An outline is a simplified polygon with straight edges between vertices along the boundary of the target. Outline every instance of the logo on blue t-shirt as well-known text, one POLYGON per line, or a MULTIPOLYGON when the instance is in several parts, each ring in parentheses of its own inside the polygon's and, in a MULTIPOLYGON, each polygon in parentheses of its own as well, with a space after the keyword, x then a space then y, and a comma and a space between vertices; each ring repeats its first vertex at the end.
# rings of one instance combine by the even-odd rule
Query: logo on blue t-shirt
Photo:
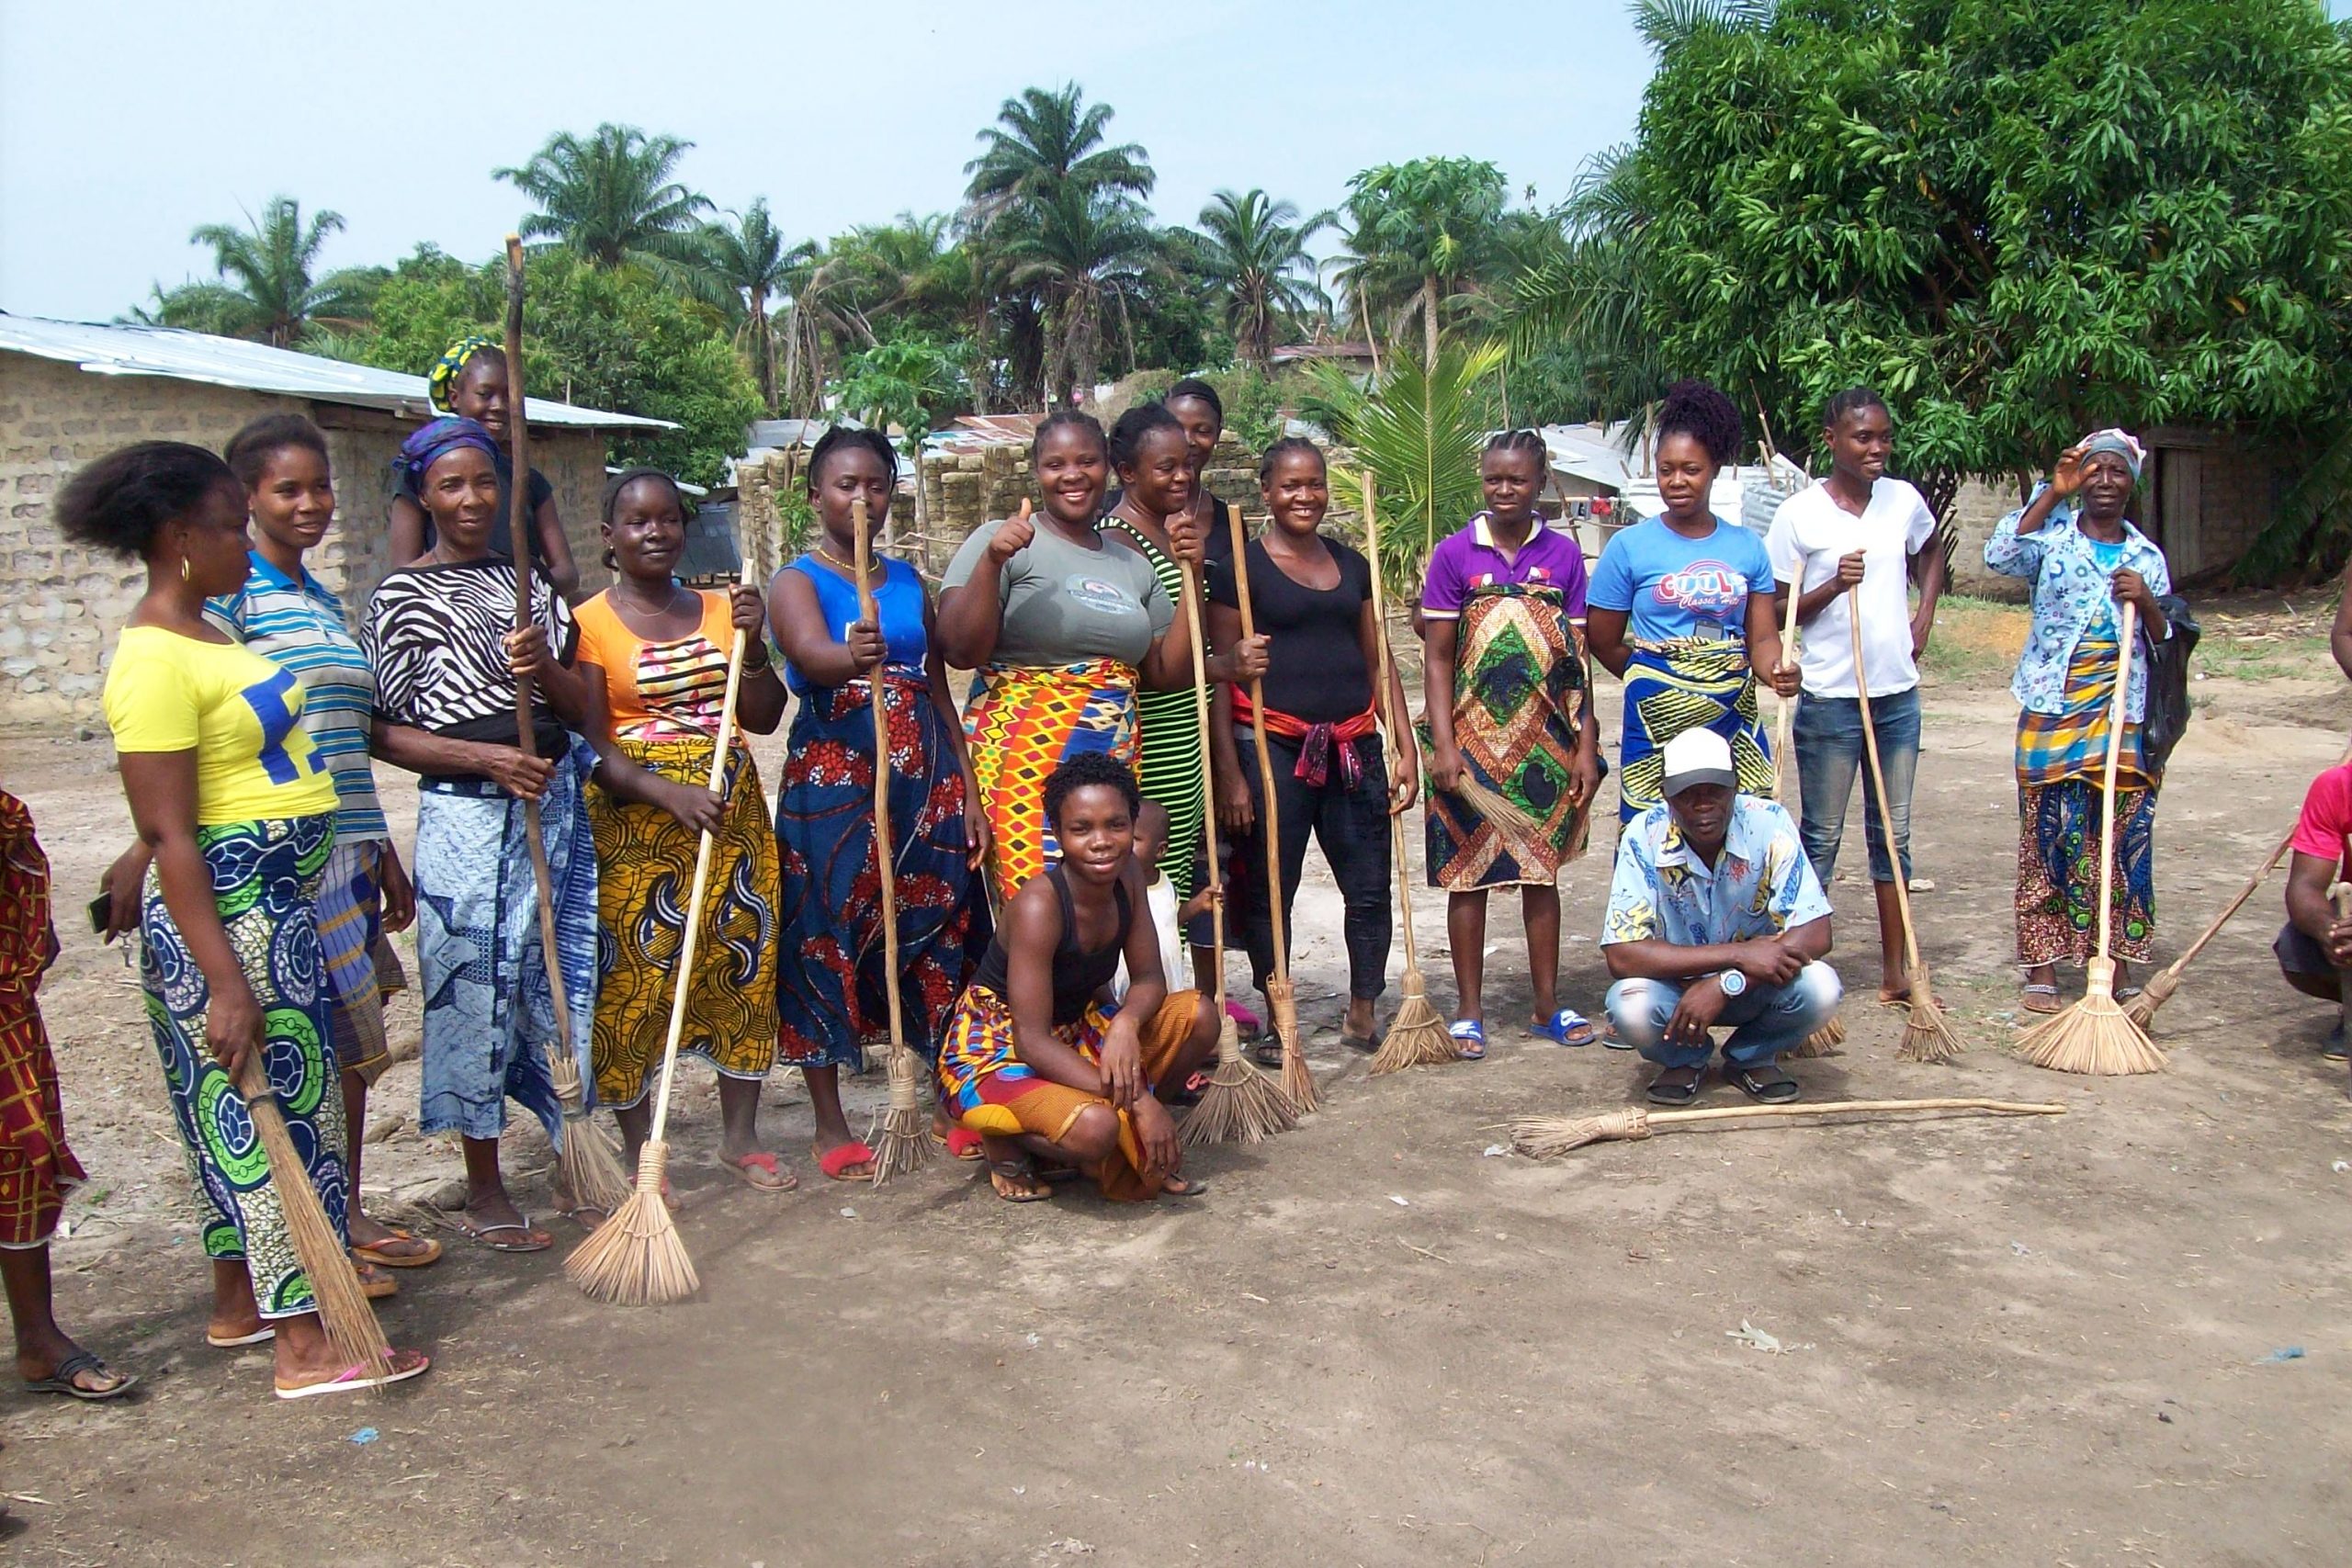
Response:
POLYGON ((1653 591, 1658 604, 1680 609, 1697 618, 1722 620, 1732 611, 1743 609, 1750 592, 1747 575, 1723 561, 1702 558, 1659 577, 1653 591))

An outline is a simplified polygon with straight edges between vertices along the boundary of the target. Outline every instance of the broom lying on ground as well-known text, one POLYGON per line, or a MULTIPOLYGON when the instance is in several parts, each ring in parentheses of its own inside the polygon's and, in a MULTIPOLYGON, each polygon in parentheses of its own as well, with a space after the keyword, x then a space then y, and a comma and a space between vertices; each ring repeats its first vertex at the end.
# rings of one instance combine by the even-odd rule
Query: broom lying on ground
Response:
MULTIPOLYGON (((565 1262, 565 1273, 590 1296, 616 1304, 637 1305, 673 1303, 692 1296, 699 1280, 662 1191, 667 1159, 666 1122, 691 984, 714 841, 712 832, 701 833, 678 955, 669 1025, 650 1135, 639 1150, 635 1187, 605 1224, 589 1235, 565 1262)), ((711 793, 723 795, 728 762, 734 739, 736 708, 747 638, 740 628, 734 636, 709 781, 711 793)), ((756 569, 750 551, 745 551, 741 573, 748 586, 756 569)))
POLYGON ((2251 897, 2269 874, 2285 858, 2292 843, 2293 833, 2291 829, 2249 877, 2234 897, 2172 964, 2148 979, 2141 994, 2131 1001, 2125 1010, 2130 1021, 2145 1032, 2152 1026, 2155 1014, 2177 991, 2184 970, 2251 897))
POLYGON ((2067 1107, 2055 1102, 2017 1102, 1969 1098, 1841 1101, 1665 1111, 1628 1107, 1581 1116, 1525 1118, 1511 1123, 1512 1145, 1518 1152, 1537 1158, 1551 1157, 1596 1142, 1644 1140, 1658 1131, 1702 1122, 1736 1122, 1770 1118, 1829 1116, 1838 1118, 1910 1112, 1968 1111, 2002 1114, 2063 1115, 2067 1107))
MULTIPOLYGON (((570 1011, 551 893, 552 879, 542 829, 540 802, 533 797, 524 801, 526 835, 533 866, 543 961, 556 1034, 546 1045, 547 1065, 561 1112, 561 1134, 557 1149, 559 1181, 573 1206, 610 1213, 630 1191, 617 1156, 600 1127, 591 1121, 581 1068, 573 1047, 570 1011)), ((524 262, 519 236, 506 237, 507 288, 504 341, 509 404, 510 466, 510 531, 515 552, 516 604, 514 628, 520 633, 534 626, 532 598, 534 520, 528 508, 528 423, 523 378, 524 262)), ((517 675, 515 699, 519 750, 526 758, 536 756, 530 677, 517 675)))
POLYGON ((2086 989, 2084 998, 2020 1037, 2018 1054, 2030 1064, 2065 1072, 2114 1076, 2160 1071, 2167 1059, 2117 1002, 2114 995, 2116 963, 2111 956, 2113 874, 2115 863, 2114 816, 2125 705, 2136 632, 2136 605, 2128 602, 2120 607, 2118 669, 2109 709, 2100 824, 2098 944, 2086 966, 2086 989))
MULTIPOLYGON (((1460 1047, 1427 998, 1425 980, 1419 963, 1410 891, 1411 870, 1401 814, 1391 811, 1389 818, 1396 887, 1399 900, 1405 962, 1400 986, 1400 1002, 1369 1068, 1370 1076, 1382 1076, 1408 1066, 1460 1060, 1460 1047)), ((1393 668, 1383 581, 1384 573, 1374 472, 1367 467, 1363 473, 1363 516, 1375 626, 1374 698, 1393 780, 1407 764, 1414 740, 1405 732, 1406 715, 1395 713, 1387 672, 1393 668)))

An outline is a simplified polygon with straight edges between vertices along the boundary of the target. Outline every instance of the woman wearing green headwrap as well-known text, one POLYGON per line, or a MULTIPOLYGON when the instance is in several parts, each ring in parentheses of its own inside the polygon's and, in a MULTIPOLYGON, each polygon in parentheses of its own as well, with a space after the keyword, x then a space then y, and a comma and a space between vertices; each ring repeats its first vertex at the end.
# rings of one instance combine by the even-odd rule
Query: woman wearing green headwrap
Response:
MULTIPOLYGON (((511 561, 513 550, 505 494, 512 474, 507 445, 508 374, 504 353, 490 337, 476 334, 458 339, 428 372, 429 400, 440 413, 473 420, 488 432, 499 448, 494 461, 502 494, 490 539, 491 554, 511 561)), ((534 525, 532 545, 539 568, 568 603, 579 597, 580 575, 554 501, 552 486, 535 466, 527 478, 529 511, 534 525)), ((408 565, 434 547, 435 537, 431 520, 396 466, 390 520, 390 548, 393 566, 408 565)))

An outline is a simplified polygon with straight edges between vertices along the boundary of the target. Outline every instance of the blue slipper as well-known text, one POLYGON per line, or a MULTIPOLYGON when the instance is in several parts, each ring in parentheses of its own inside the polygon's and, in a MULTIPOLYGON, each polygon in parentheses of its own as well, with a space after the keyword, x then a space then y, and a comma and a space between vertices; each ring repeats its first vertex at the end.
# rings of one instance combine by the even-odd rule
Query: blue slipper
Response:
POLYGON ((1449 1026, 1449 1034, 1456 1043, 1457 1054, 1461 1060, 1478 1061, 1485 1059, 1485 1037, 1482 1021, 1472 1020, 1458 1020, 1449 1026))
POLYGON ((1563 1007, 1547 1021, 1539 1021, 1531 1024, 1531 1032, 1564 1046, 1579 1047, 1593 1044, 1600 1036, 1593 1024, 1574 1010, 1563 1007))

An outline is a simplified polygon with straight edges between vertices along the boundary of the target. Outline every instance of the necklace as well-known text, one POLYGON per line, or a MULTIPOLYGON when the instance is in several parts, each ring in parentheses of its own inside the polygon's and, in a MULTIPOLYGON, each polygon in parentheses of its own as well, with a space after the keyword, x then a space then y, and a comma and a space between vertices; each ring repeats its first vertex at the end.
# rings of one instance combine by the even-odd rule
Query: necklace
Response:
MULTIPOLYGON (((657 604, 650 604, 633 592, 626 596, 624 601, 642 614, 650 617, 664 615, 677 600, 677 586, 673 580, 669 585, 663 600, 657 604)), ((624 599, 619 591, 621 584, 616 581, 612 592, 616 599, 624 599)))
POLYGON ((820 558, 854 578, 861 575, 854 560, 844 559, 833 554, 825 544, 820 543, 811 552, 820 558))

